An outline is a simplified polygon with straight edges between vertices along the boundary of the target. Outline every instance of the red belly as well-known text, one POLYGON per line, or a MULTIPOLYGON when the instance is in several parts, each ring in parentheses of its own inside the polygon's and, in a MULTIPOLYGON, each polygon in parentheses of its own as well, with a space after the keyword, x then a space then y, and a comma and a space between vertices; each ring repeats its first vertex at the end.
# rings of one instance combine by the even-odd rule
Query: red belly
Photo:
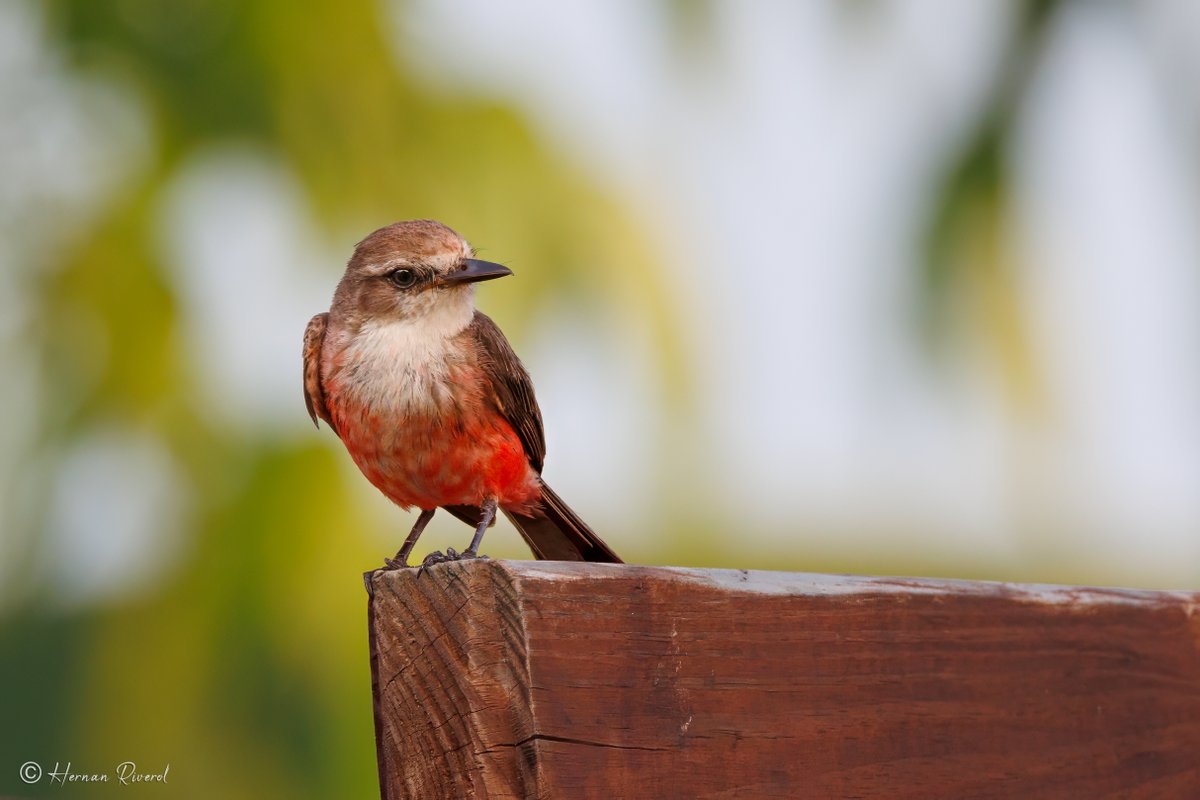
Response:
POLYGON ((347 450, 364 475, 391 500, 406 509, 416 506, 424 510, 447 505, 479 506, 486 498, 495 497, 502 507, 527 513, 540 497, 540 480, 530 465, 521 442, 507 420, 484 409, 469 413, 437 416, 411 415, 385 417, 334 401, 330 409, 347 450))

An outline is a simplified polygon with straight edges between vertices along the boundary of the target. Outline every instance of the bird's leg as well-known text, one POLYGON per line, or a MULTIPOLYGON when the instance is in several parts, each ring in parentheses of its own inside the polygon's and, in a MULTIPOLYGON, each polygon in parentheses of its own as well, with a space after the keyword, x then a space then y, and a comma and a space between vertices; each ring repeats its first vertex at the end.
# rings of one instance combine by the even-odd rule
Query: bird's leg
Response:
POLYGON ((394 570, 408 567, 408 557, 425 528, 434 515, 436 509, 424 509, 418 517, 408 536, 400 549, 392 559, 384 559, 388 567, 394 570))
POLYGON ((429 554, 422 562, 422 570, 434 564, 480 557, 477 552, 484 534, 494 521, 498 505, 497 499, 493 497, 484 501, 480 508, 481 514, 479 523, 471 543, 467 550, 459 554, 452 548, 447 548, 446 554, 438 551, 429 554))
POLYGON ((485 532, 495 519, 498 503, 494 496, 484 501, 481 507, 481 518, 471 543, 467 550, 462 554, 462 558, 475 558, 478 554, 478 550, 485 532))

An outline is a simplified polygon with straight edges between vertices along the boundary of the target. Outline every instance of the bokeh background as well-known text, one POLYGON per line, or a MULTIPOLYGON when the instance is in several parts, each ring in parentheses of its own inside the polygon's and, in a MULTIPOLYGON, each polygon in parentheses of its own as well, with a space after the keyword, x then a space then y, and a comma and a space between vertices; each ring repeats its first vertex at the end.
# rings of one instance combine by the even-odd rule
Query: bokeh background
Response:
MULTIPOLYGON (((394 0, 299 4, 277 0, 2 0, 0 25, 0 794, 117 798, 120 788, 23 786, 16 771, 27 759, 101 772, 128 758, 150 771, 171 763, 170 786, 140 793, 183 798, 369 798, 376 790, 361 574, 395 549, 412 522, 361 479, 329 430, 314 431, 300 400, 300 335, 309 316, 325 308, 354 241, 398 218, 437 217, 464 233, 486 258, 511 264, 518 277, 481 287, 478 301, 509 333, 534 376, 547 419, 549 480, 630 562, 1193 588, 1200 578, 1200 4, 1185 0, 1136 2, 729 2, 394 0)), ((528 557, 505 523, 485 543, 492 557, 528 557)), ((424 545, 466 544, 467 528, 439 517, 424 545)))

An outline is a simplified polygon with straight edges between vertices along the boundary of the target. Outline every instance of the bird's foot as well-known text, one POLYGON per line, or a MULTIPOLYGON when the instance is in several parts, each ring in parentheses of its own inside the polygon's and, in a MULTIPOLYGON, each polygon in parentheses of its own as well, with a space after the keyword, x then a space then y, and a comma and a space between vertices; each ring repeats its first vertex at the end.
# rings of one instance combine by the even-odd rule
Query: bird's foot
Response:
POLYGON ((372 582, 375 576, 380 574, 408 569, 410 566, 407 561, 407 556, 398 553, 393 558, 384 557, 384 566, 373 569, 363 574, 365 585, 370 593, 372 590, 372 582))
POLYGON ((488 560, 488 556, 474 553, 469 550, 459 553, 453 548, 448 547, 444 553, 440 551, 435 551, 429 554, 424 558, 420 567, 419 574, 423 574, 427 568, 436 564, 476 559, 488 560))

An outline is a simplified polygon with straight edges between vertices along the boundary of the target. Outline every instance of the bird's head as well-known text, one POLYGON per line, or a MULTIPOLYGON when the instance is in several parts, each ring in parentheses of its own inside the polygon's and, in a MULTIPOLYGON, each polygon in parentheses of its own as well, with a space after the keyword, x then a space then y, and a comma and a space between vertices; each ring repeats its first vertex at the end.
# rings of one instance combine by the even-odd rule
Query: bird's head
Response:
POLYGON ((375 231, 358 243, 335 293, 333 309, 347 320, 359 323, 403 321, 436 323, 462 317, 466 324, 474 310, 473 283, 513 274, 505 266, 473 258, 474 250, 463 237, 447 226, 431 219, 398 222, 375 231))

